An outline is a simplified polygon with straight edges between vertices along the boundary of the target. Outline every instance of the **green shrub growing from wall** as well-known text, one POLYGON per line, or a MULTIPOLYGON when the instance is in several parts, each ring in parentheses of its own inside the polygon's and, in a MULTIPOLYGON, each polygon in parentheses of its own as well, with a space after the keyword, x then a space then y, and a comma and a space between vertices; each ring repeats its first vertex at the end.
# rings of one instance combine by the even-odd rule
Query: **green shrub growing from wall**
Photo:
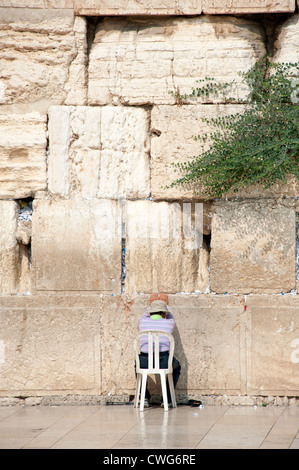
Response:
POLYGON ((179 185, 197 187, 208 197, 219 197, 231 191, 236 192, 241 188, 261 184, 265 189, 280 181, 286 182, 289 175, 293 175, 299 180, 299 63, 289 63, 277 64, 267 57, 254 65, 247 73, 241 74, 243 80, 249 87, 250 93, 245 102, 229 97, 233 84, 218 84, 212 77, 197 81, 198 86, 188 95, 181 95, 176 92, 177 104, 181 105, 187 99, 205 97, 217 97, 225 103, 242 102, 246 108, 244 112, 208 120, 203 119, 216 129, 209 135, 200 135, 193 137, 200 143, 201 152, 195 157, 190 157, 186 163, 173 163, 181 176, 170 184, 170 187, 179 185), (208 138, 210 143, 208 150, 203 147, 208 138))

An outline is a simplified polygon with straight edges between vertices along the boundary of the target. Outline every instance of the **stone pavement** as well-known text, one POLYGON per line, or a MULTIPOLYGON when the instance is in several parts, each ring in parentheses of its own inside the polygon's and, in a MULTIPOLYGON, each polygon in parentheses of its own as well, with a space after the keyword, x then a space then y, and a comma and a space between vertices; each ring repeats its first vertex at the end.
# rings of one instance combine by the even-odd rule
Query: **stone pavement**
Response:
POLYGON ((7 449, 206 449, 299 449, 299 407, 291 407, 269 406, 265 407, 235 406, 207 406, 201 407, 179 406, 166 412, 158 406, 154 406, 142 412, 130 405, 69 406, 0 406, 0 449, 7 449))

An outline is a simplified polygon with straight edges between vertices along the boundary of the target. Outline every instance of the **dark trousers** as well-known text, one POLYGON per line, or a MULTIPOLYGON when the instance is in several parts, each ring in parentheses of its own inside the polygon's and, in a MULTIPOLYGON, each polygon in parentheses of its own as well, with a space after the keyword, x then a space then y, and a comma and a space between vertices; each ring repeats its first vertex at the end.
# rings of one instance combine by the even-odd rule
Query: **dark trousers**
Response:
MULTIPOLYGON (((175 388, 180 375, 181 369, 181 367, 179 361, 175 358, 173 358, 173 380, 174 386, 175 388)), ((160 352, 160 368, 165 369, 169 368, 168 367, 168 363, 169 353, 170 352, 166 351, 164 352, 160 352)), ((139 357, 140 361, 140 368, 144 368, 144 369, 148 368, 148 354, 146 353, 140 353, 139 357)), ((167 392, 168 402, 171 403, 171 396, 169 387, 168 380, 166 382, 167 388, 167 392)), ((146 389, 145 398, 149 400, 150 400, 151 397, 149 392, 147 388, 146 389)), ((135 368, 135 374, 136 372, 136 366, 135 368)))

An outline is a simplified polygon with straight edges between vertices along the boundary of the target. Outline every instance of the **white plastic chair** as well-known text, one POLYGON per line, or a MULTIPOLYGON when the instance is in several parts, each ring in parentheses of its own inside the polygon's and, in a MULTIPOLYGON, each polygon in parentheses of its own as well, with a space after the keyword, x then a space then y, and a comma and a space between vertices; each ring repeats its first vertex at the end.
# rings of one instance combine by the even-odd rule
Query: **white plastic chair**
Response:
POLYGON ((169 333, 158 330, 146 330, 138 333, 135 338, 134 343, 136 366, 136 370, 137 378, 135 394, 134 407, 137 408, 139 401, 139 394, 140 396, 140 411, 143 411, 144 407, 145 394, 146 390, 147 376, 151 374, 159 374, 161 381, 163 399, 164 411, 168 411, 168 404, 166 382, 166 376, 168 380, 173 408, 176 407, 176 400, 173 379, 173 369, 172 365, 174 352, 174 337, 169 333), (160 369, 159 347, 160 337, 161 336, 169 338, 170 346, 168 364, 168 369, 160 369), (144 369, 140 367, 139 357, 140 349, 140 337, 148 335, 148 368, 144 369), (141 396, 140 393, 140 388, 141 390, 141 396))

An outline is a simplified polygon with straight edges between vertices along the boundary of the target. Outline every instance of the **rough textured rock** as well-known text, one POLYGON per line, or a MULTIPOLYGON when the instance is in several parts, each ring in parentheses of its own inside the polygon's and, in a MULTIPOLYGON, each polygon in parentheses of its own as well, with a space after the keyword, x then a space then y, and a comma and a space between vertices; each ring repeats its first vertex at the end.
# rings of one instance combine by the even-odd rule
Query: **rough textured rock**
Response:
POLYGON ((246 301, 248 308, 248 354, 248 393, 252 394, 290 396, 298 394, 299 335, 298 314, 298 296, 276 295, 278 296, 247 296, 246 301))
POLYGON ((14 392, 39 394, 90 393, 99 393, 100 387, 99 361, 100 349, 99 297, 94 295, 80 296, 57 295, 52 293, 52 295, 7 297, 1 298, 0 309, 0 324, 1 338, 4 350, 4 359, 0 365, 0 386, 1 394, 14 392))
MULTIPOLYGON (((151 130, 152 134, 151 143, 151 155, 152 197, 159 199, 172 199, 202 197, 204 194, 203 189, 195 185, 190 187, 180 186, 167 187, 173 182, 182 175, 173 164, 186 162, 190 159, 200 154, 201 150, 201 142, 195 140, 193 136, 203 136, 210 133, 214 130, 212 126, 203 121, 204 118, 209 119, 240 112, 244 109, 243 105, 225 105, 221 104, 209 105, 202 105, 195 105, 171 106, 168 105, 154 106, 151 115, 151 130)), ((207 142, 204 148, 207 149, 209 144, 207 142)))
POLYGON ((5 7, 22 8, 29 8, 34 9, 32 8, 49 9, 69 9, 73 8, 74 4, 74 0, 1 0, 1 6, 5 7))
MULTIPOLYGON (((1 397, 11 393, 40 395, 78 394, 83 396, 89 394, 117 395, 134 393, 135 385, 133 340, 138 329, 138 320, 150 303, 150 295, 117 296, 105 295, 101 297, 91 294, 71 295, 54 293, 50 295, 15 296, 2 296, 0 306, 1 344, 0 381, 1 397)), ((235 395, 234 404, 254 404, 243 402, 241 396, 246 394, 291 396, 297 394, 298 388, 297 371, 299 356, 297 315, 298 307, 298 297, 289 295, 262 296, 210 295, 169 295, 168 302, 176 320, 175 339, 175 354, 182 366, 182 372, 177 387, 177 395, 188 394, 229 395, 235 395)), ((149 386, 152 392, 161 392, 150 379, 149 386)))
POLYGON ((116 293, 120 293, 121 259, 121 249, 118 214, 118 206, 115 201, 101 200, 86 201, 82 200, 48 201, 37 201, 33 214, 32 229, 32 242, 33 264, 35 275, 35 286, 37 290, 53 291, 98 291, 116 293))
POLYGON ((129 0, 125 2, 121 0, 14 0, 1 0, 1 6, 5 7, 24 8, 65 8, 74 9, 75 15, 98 15, 102 16, 127 15, 199 15, 203 12, 208 14, 261 13, 294 12, 296 0, 252 0, 248 1, 242 0, 179 0, 129 0))
POLYGON ((183 2, 179 0, 163 0, 162 2, 158 0, 131 0, 124 2, 120 0, 114 0, 112 1, 106 0, 99 2, 92 0, 74 0, 75 10, 76 14, 87 15, 99 15, 103 16, 116 15, 179 15, 200 14, 202 10, 202 0, 186 0, 183 2))
POLYGON ((0 79, 0 101, 1 105, 21 104, 26 105, 26 109, 41 107, 45 113, 50 104, 84 104, 85 97, 86 27, 84 18, 74 18, 73 12, 69 10, 3 8, 0 12, 0 59, 2 65, 0 79))
POLYGON ((209 276, 208 271, 209 255, 206 245, 202 244, 203 222, 203 209, 201 204, 192 207, 191 202, 183 205, 176 203, 144 201, 128 201, 126 216, 126 257, 125 261, 126 267, 125 293, 139 293, 166 292, 170 293, 185 292, 205 292, 208 287, 209 276))
POLYGON ((17 293, 19 277, 19 251, 17 241, 15 236, 17 227, 19 211, 18 210, 18 204, 14 201, 0 201, 0 294, 6 294, 8 293, 13 294, 17 293))
POLYGON ((147 111, 141 108, 119 107, 87 107, 55 106, 50 108, 49 115, 49 141, 50 145, 49 164, 49 190, 54 194, 58 194, 64 197, 102 197, 106 198, 141 197, 148 197, 150 192, 149 133, 149 117, 147 111))
POLYGON ((236 95, 244 98, 248 91, 244 86, 237 86, 241 79, 238 73, 249 69, 257 59, 264 55, 265 50, 263 29, 256 22, 229 17, 211 17, 203 16, 198 18, 154 19, 108 18, 100 22, 96 29, 95 36, 90 52, 89 69, 89 96, 88 101, 90 105, 103 104, 173 104, 175 100, 170 93, 178 90, 182 93, 189 93, 196 80, 205 76, 226 81, 236 81, 236 95))
POLYGON ((277 203, 276 201, 256 200, 257 201, 221 203, 217 206, 212 225, 211 261, 210 272, 211 291, 218 293, 274 293, 287 292, 296 289, 295 256, 295 212, 293 207, 277 203))
POLYGON ((46 133, 46 117, 42 116, 38 113, 32 113, 28 114, 4 114, 0 115, 0 198, 22 198, 34 195, 36 191, 46 189, 47 180, 46 173, 46 148, 47 144, 46 133))
POLYGON ((106 106, 102 108, 101 127, 101 166, 99 182, 98 197, 111 197, 115 198, 124 197, 142 198, 150 196, 149 124, 149 114, 143 108, 118 108, 106 106))
POLYGON ((295 0, 262 0, 225 0, 227 1, 219 0, 203 0, 203 12, 206 14, 228 14, 241 13, 245 14, 250 13, 269 13, 290 12, 294 12, 296 7, 295 0))
POLYGON ((298 38, 299 32, 299 13, 291 17, 285 22, 277 28, 276 35, 277 33, 277 38, 274 46, 276 51, 273 58, 274 61, 283 62, 298 62, 299 50, 298 38))
POLYGON ((209 14, 264 13, 279 12, 293 12, 295 9, 295 0, 285 0, 281 1, 271 0, 263 0, 265 1, 255 0, 248 1, 242 0, 229 0, 225 1, 221 0, 190 0, 186 1, 178 0, 163 0, 162 2, 157 0, 146 1, 132 0, 125 2, 118 0, 98 2, 94 0, 74 0, 75 10, 76 14, 95 15, 103 15, 107 16, 112 15, 144 15, 148 14, 153 15, 157 15, 161 14, 168 15, 198 15, 202 13, 209 14))

